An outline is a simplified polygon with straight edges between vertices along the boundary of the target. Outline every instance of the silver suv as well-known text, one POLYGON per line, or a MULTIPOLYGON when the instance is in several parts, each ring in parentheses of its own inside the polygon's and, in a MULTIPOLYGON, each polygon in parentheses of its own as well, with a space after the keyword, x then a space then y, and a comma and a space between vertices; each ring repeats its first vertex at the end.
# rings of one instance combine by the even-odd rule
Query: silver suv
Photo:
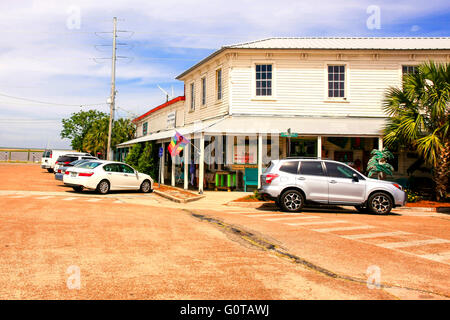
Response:
POLYGON ((282 210, 293 212, 300 212, 305 202, 332 205, 347 205, 354 206, 359 212, 370 212, 378 214, 388 214, 393 207, 406 205, 406 194, 400 185, 392 182, 368 178, 344 163, 330 160, 289 158, 281 160, 272 161, 261 177, 262 184, 258 192, 266 198, 273 199, 282 210))

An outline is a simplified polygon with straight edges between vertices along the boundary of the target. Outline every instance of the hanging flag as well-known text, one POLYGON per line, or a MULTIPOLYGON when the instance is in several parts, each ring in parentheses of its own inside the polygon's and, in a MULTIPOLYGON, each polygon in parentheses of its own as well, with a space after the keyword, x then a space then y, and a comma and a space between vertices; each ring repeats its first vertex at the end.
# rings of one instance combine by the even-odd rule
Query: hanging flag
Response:
POLYGON ((189 142, 189 140, 184 137, 179 133, 176 131, 168 147, 168 151, 169 151, 172 157, 175 156, 176 156, 183 150, 184 146, 191 142, 189 142))

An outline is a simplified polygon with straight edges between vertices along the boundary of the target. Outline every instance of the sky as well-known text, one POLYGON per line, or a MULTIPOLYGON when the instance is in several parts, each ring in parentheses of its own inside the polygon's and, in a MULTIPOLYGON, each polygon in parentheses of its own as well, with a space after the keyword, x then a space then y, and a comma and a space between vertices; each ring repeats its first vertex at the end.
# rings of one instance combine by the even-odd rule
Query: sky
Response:
POLYGON ((175 96, 183 95, 183 83, 174 78, 224 45, 272 37, 323 37, 450 36, 450 4, 449 0, 422 1, 410 0, 406 1, 324 0, 311 1, 293 0, 231 0, 225 1, 203 0, 178 1, 172 0, 129 0, 125 1, 101 0, 70 0, 12 1, 0 0, 0 147, 43 148, 70 148, 70 140, 60 138, 61 120, 80 110, 95 109, 109 113, 109 107, 106 102, 110 94, 111 76, 111 50, 113 17, 118 17, 118 60, 116 70, 116 117, 133 118, 165 102, 165 97, 158 85, 175 96), (379 13, 379 21, 373 18, 379 13))

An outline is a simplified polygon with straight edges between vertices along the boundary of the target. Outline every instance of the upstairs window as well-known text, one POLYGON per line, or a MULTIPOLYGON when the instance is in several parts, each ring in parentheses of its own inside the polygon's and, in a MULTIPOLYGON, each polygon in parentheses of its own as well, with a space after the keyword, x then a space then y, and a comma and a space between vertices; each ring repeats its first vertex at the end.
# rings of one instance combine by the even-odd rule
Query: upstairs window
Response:
POLYGON ((193 111, 195 110, 195 87, 194 83, 191 83, 190 86, 190 110, 193 111))
POLYGON ((222 69, 218 69, 216 72, 216 84, 217 96, 217 100, 221 100, 222 98, 222 69))
POLYGON ((256 96, 271 96, 272 94, 272 65, 270 64, 257 64, 256 67, 256 96))
POLYGON ((345 98, 345 66, 341 65, 328 65, 328 98, 345 98))
POLYGON ((148 122, 145 122, 143 125, 143 132, 142 132, 144 136, 147 135, 148 129, 148 122))
POLYGON ((206 105, 206 77, 204 77, 201 79, 202 87, 202 104, 203 106, 206 105))
POLYGON ((402 68, 402 74, 404 75, 409 74, 413 74, 418 72, 417 66, 403 65, 402 68))

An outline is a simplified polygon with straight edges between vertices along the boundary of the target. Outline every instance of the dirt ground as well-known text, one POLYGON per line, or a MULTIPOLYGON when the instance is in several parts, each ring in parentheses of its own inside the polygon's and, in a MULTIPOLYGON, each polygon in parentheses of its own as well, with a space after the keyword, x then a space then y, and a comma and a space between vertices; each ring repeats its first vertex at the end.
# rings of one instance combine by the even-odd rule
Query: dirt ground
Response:
MULTIPOLYGON (((23 193, 23 195, 0 195, 0 247, 0 299, 390 299, 394 297, 383 290, 369 290, 366 285, 331 278, 272 255, 242 242, 223 230, 193 217, 184 210, 121 203, 113 198, 95 199, 83 198, 63 193, 59 196, 46 196, 23 193)), ((9 165, 0 165, 0 190, 61 190, 58 182, 51 179, 53 175, 45 172, 35 165, 9 165)))

